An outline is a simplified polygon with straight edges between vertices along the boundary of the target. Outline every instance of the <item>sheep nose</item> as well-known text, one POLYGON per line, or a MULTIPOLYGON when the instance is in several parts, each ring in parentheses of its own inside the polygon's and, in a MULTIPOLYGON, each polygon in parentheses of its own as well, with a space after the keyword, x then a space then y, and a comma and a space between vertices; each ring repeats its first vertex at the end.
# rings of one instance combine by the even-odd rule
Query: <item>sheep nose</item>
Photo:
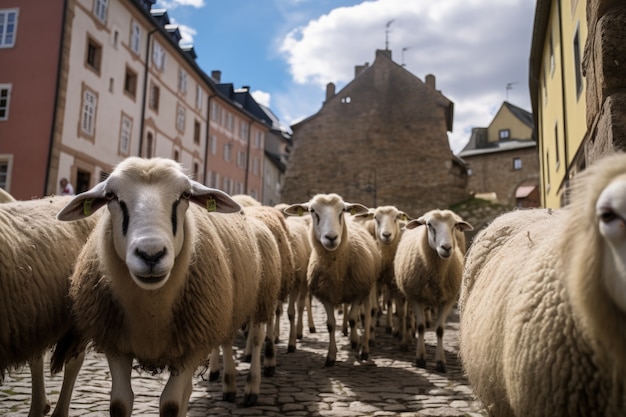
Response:
POLYGON ((451 245, 449 244, 442 244, 441 247, 445 252, 450 252, 451 250, 451 245))
POLYGON ((337 240, 338 236, 336 233, 329 233, 325 235, 325 237, 329 242, 333 243, 337 240))
POLYGON ((158 263, 160 259, 162 259, 166 252, 165 248, 155 253, 150 254, 141 250, 138 247, 135 251, 135 254, 145 262, 151 269, 158 263))
POLYGON ((389 239, 391 236, 391 232, 383 232, 382 234, 385 239, 389 239))

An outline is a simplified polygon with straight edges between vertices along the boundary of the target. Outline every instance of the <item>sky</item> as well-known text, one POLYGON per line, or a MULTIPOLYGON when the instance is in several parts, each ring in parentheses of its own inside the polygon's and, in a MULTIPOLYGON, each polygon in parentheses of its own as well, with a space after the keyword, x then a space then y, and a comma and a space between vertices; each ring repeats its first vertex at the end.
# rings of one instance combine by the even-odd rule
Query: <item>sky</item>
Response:
POLYGON ((454 103, 453 131, 447 134, 453 153, 459 153, 468 141, 473 127, 487 127, 504 101, 531 112, 528 84, 528 69, 535 5, 535 0, 375 0, 365 1, 343 0, 158 0, 154 8, 166 8, 172 24, 177 24, 182 35, 181 45, 193 45, 200 68, 210 76, 212 70, 221 70, 221 82, 233 84, 236 89, 248 85, 255 100, 269 107, 286 127, 318 112, 324 102, 326 85, 333 81, 337 92, 354 79, 354 66, 373 63, 376 49, 390 49, 394 61, 423 81, 428 73, 436 76, 436 88, 454 103))

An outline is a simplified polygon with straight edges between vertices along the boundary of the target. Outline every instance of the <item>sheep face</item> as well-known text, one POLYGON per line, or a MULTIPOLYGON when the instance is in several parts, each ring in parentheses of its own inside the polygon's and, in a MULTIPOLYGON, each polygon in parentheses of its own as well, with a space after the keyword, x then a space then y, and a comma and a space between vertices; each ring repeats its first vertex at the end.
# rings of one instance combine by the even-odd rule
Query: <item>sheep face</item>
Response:
POLYGON ((603 283, 609 295, 622 311, 626 311, 626 174, 618 177, 602 191, 596 203, 596 213, 599 224, 599 231, 604 241, 604 266, 608 269, 602 274, 604 281, 603 283))
POLYGON ((363 213, 367 213, 368 208, 360 204, 344 202, 342 198, 336 194, 318 194, 307 203, 299 204, 295 204, 287 207, 284 212, 290 215, 302 215, 306 212, 311 214, 312 221, 311 225, 316 240, 328 251, 334 251, 340 246, 345 228, 345 224, 344 213, 348 212, 353 215, 363 213))
POLYGON ((423 225, 427 227, 428 244, 438 255, 442 259, 448 259, 453 253, 457 246, 455 230, 465 231, 474 229, 471 225, 463 220, 453 212, 448 210, 432 210, 417 219, 407 223, 406 228, 411 229, 423 225))
POLYGON ((208 188, 188 178, 179 164, 167 159, 145 159, 132 157, 127 159, 118 165, 108 178, 87 192, 77 195, 56 217, 61 220, 74 220, 86 217, 106 204, 110 215, 111 238, 117 255, 125 264, 132 279, 139 287, 148 290, 160 289, 167 281, 176 259, 182 248, 184 240, 184 224, 190 201, 207 207, 207 211, 232 212, 240 211, 241 207, 227 195, 221 191, 208 188))
POLYGON ((381 243, 388 245, 392 244, 400 235, 400 222, 408 219, 408 216, 403 212, 392 206, 383 206, 377 208, 374 213, 376 236, 381 243))

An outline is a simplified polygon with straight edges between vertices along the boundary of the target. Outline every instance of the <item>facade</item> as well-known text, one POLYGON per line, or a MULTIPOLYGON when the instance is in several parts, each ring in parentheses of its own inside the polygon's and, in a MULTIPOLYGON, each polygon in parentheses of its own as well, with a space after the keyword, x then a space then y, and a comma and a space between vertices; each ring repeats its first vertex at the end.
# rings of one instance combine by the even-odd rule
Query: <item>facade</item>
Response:
POLYGON ((106 177, 116 163, 128 156, 164 157, 179 161, 196 180, 231 193, 248 193, 261 199, 265 136, 271 125, 266 115, 258 112, 248 92, 224 94, 217 82, 196 65, 194 47, 180 45, 181 36, 176 26, 171 25, 167 11, 152 8, 154 0, 55 0, 46 2, 46 7, 35 7, 16 0, 3 2, 0 14, 18 9, 17 28, 14 45, 0 49, 0 61, 16 63, 8 70, 0 69, 0 85, 10 85, 10 100, 6 120, 0 120, 0 171, 5 170, 3 187, 20 200, 59 192, 59 179, 66 177, 79 193, 106 177), (40 88, 50 97, 34 102, 32 88, 40 88), (33 106, 26 101, 29 97, 37 107, 38 123, 32 122, 33 106), (26 136, 30 145, 19 148, 14 145, 26 136), (24 75, 30 84, 46 82, 46 88, 36 85, 25 86, 24 75), (40 54, 48 51, 53 55, 49 60, 42 60, 40 54), (43 22, 51 28, 46 32, 38 22, 43 22), (34 133, 24 136, 23 132, 30 128, 34 133), (50 68, 41 69, 43 61, 50 68))
POLYGON ((562 2, 558 0, 537 0, 530 57, 529 82, 531 101, 539 153, 541 172, 541 199, 543 207, 556 208, 566 205, 569 179, 585 166, 584 142, 587 131, 586 114, 586 91, 589 77, 584 75, 583 56, 588 35, 586 9, 587 5, 585 0, 575 0, 568 2, 562 2))
POLYGON ((360 203, 370 207, 385 205, 395 205, 415 218, 433 208, 445 208, 467 198, 467 174, 464 163, 454 156, 449 146, 447 132, 452 130, 453 104, 435 88, 435 76, 427 75, 425 83, 393 61, 389 50, 377 50, 375 63, 356 66, 354 79, 337 94, 333 83, 328 84, 326 98, 320 112, 292 126, 292 139, 293 147, 288 160, 282 193, 282 202, 295 203, 307 201, 317 193, 338 193, 347 201, 360 203))
POLYGON ((530 113, 505 101, 488 127, 484 128, 473 128, 470 140, 463 150, 458 155, 466 162, 471 173, 469 177, 468 188, 471 194, 478 196, 483 195, 494 196, 496 201, 503 205, 513 207, 533 207, 538 206, 540 202, 536 198, 539 194, 539 165, 537 145, 532 136, 533 130, 533 119, 530 113))

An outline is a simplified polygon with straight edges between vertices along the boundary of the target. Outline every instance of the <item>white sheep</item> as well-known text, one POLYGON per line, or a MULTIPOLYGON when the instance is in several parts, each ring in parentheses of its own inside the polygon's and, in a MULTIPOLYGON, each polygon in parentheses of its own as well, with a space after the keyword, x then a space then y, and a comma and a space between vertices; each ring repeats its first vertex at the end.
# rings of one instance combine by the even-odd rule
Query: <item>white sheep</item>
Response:
MULTIPOLYGON (((42 416, 49 411, 50 405, 46 395, 44 376, 44 354, 51 347, 55 345, 70 328, 69 323, 70 313, 67 302, 69 284, 68 280, 76 257, 87 239, 95 223, 95 218, 69 224, 56 221, 56 213, 70 201, 68 197, 47 197, 42 199, 8 202, 0 205, 0 294, 2 298, 0 305, 0 319, 4 325, 0 327, 0 383, 8 370, 28 362, 32 380, 32 394, 29 416, 42 416)), ((67 361, 62 389, 53 416, 67 416, 74 383, 81 367, 84 355, 80 353, 77 358, 67 361)), ((57 370, 64 368, 61 361, 57 370)))
MULTIPOLYGON (((472 226, 451 210, 431 210, 419 218, 408 222, 397 249, 394 265, 396 284, 414 313, 418 332, 415 366, 426 368, 424 335, 426 326, 425 307, 437 308, 435 328, 437 337, 437 345, 435 357, 437 371, 446 373, 446 362, 443 346, 443 335, 447 318, 458 298, 463 270, 463 253, 458 244, 456 230, 473 230, 472 226)), ((402 328, 404 345, 408 343, 407 330, 402 328)))
POLYGON ((460 300, 460 354, 465 371, 475 392, 492 416, 546 416, 551 415, 622 416, 626 407, 626 154, 615 154, 593 164, 572 181, 572 201, 569 207, 557 210, 532 209, 509 212, 497 218, 475 238, 467 254, 460 300))
MULTIPOLYGON (((110 410, 112 415, 127 416, 131 414, 134 394, 130 382, 133 359, 143 368, 157 372, 167 368, 171 373, 161 395, 159 409, 162 416, 186 416, 194 371, 207 357, 213 347, 229 343, 237 330, 254 312, 257 304, 261 261, 255 237, 241 212, 241 206, 224 193, 191 180, 177 162, 160 158, 146 159, 130 157, 118 164, 108 178, 91 189, 74 197, 58 215, 59 220, 80 220, 107 205, 94 231, 78 258, 70 289, 73 318, 82 338, 74 343, 79 347, 89 341, 97 351, 105 353, 110 366, 112 383, 110 410)), ((260 360, 253 361, 246 385, 244 403, 253 403, 260 389, 260 360)), ((54 355, 63 358, 74 350, 70 347, 54 355)), ((262 340, 257 340, 256 351, 260 353, 262 340)))
MULTIPOLYGON (((307 283, 312 294, 322 302, 326 311, 329 334, 329 347, 325 366, 334 366, 337 352, 335 337, 336 322, 333 308, 343 303, 350 303, 352 307, 350 313, 351 337, 352 347, 357 348, 359 341, 356 325, 360 306, 363 305, 365 311, 370 311, 369 298, 380 269, 380 256, 373 238, 363 227, 345 218, 344 213, 356 214, 366 212, 368 208, 360 204, 345 202, 338 194, 317 194, 309 202, 291 205, 284 210, 289 215, 302 215, 309 212, 312 218, 309 234, 312 250, 307 271, 307 283)), ((371 316, 365 314, 360 358, 366 361, 369 357, 369 343, 371 316)))

